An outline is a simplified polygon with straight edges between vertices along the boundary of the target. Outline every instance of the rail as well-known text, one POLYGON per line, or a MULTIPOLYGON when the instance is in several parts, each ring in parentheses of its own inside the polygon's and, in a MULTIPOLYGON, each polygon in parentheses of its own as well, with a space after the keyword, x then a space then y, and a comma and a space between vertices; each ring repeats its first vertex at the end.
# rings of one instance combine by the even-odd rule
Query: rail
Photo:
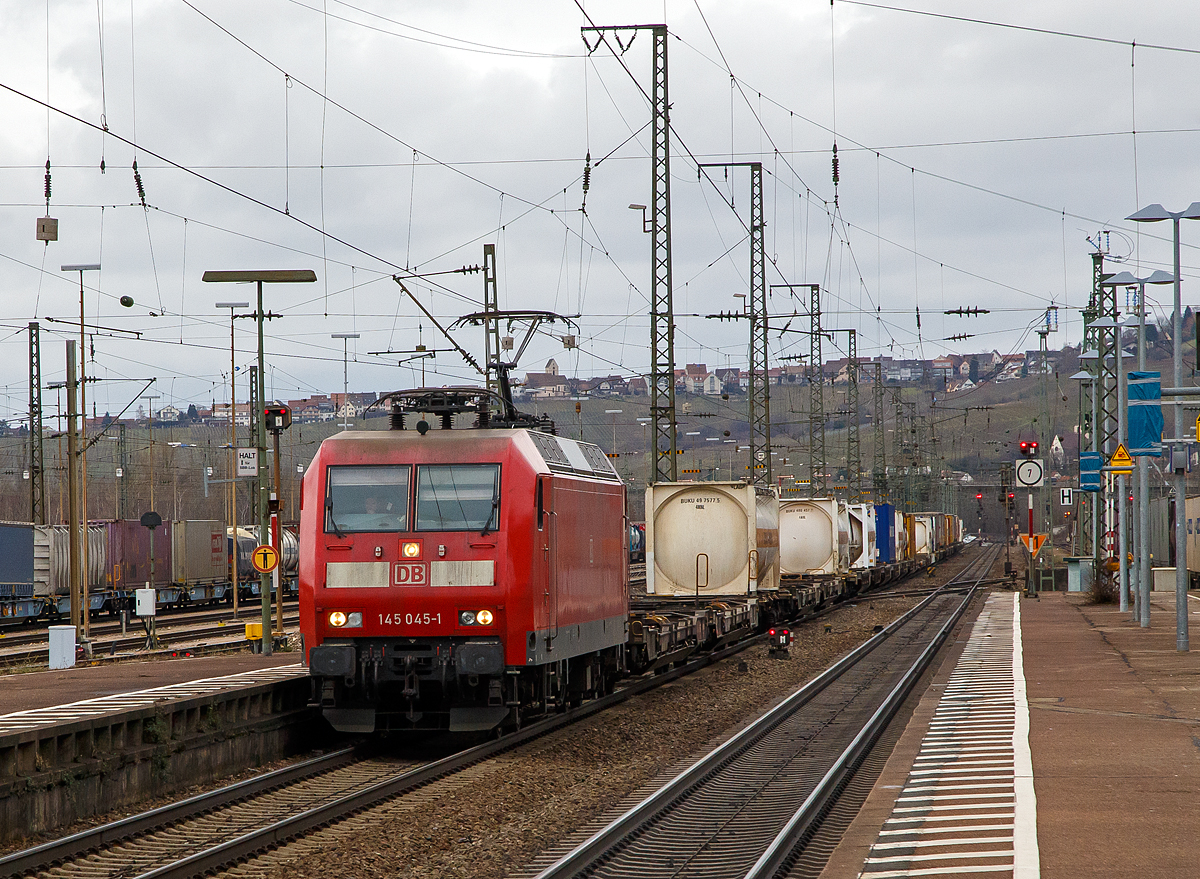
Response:
POLYGON ((1000 553, 997 545, 957 575, 946 586, 966 585, 965 573, 976 578, 967 589, 967 596, 876 711, 746 875, 744 879, 771 879, 787 864, 796 848, 809 836, 811 831, 836 798, 839 792, 891 720, 928 666, 951 630, 961 618, 980 584, 1000 553))
MULTIPOLYGON (((376 777, 346 795, 327 798, 321 805, 303 808, 202 849, 150 867, 133 867, 128 847, 150 832, 255 797, 279 798, 287 787, 326 772, 354 766, 358 756, 353 747, 263 776, 52 842, 0 859, 0 874, 22 874, 84 856, 95 859, 94 851, 120 841, 123 847, 124 866, 121 875, 147 879, 179 879, 204 874, 276 846, 312 830, 456 772, 722 660, 766 639, 766 634, 756 634, 658 674, 648 674, 627 680, 617 691, 494 740, 432 762, 401 771, 379 781, 376 777)), ((914 613, 936 598, 931 596, 835 666, 844 668, 852 657, 869 652, 914 613)), ((831 679, 837 675, 827 671, 821 678, 831 679)))
MULTIPOLYGON (((725 776, 735 774, 729 767, 752 752, 767 750, 769 736, 863 660, 952 591, 945 587, 931 595, 756 721, 721 745, 538 874, 536 879, 562 879, 583 874, 626 875, 633 861, 662 864, 674 857, 691 858, 709 847, 709 842, 691 842, 692 849, 681 854, 666 845, 655 848, 654 841, 644 842, 652 825, 661 837, 671 832, 662 828, 664 815, 674 811, 684 812, 685 804, 706 787, 722 788, 718 799, 734 800, 740 792, 725 776), (626 861, 609 860, 622 845, 637 839, 643 846, 626 861)), ((865 754, 973 598, 973 585, 902 678, 825 775, 820 786, 786 823, 787 836, 781 833, 767 848, 786 857, 794 846, 786 847, 794 832, 803 836, 848 775, 853 764, 865 754)), ((981 570, 976 579, 982 579, 996 558, 996 552, 987 552, 965 570, 981 570)), ((725 848, 721 870, 729 870, 730 851, 725 848)), ((699 866, 688 861, 695 875, 705 875, 699 866)), ((704 812, 698 806, 691 811, 693 818, 704 812)), ((728 821, 728 815, 720 815, 714 822, 728 821)), ((960 584, 961 574, 946 587, 960 584)))

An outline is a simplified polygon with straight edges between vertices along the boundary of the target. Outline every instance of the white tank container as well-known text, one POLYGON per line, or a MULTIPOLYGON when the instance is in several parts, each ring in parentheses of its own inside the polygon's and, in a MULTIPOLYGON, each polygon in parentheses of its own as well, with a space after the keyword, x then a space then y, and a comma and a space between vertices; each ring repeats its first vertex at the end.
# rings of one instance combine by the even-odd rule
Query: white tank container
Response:
POLYGON ((912 516, 912 527, 911 544, 913 548, 913 556, 915 560, 928 562, 933 559, 936 536, 936 527, 933 514, 919 514, 912 516))
POLYGON ((843 573, 849 568, 850 536, 850 522, 845 503, 833 498, 808 498, 783 500, 780 505, 780 557, 782 574, 790 576, 831 576, 843 573))
POLYGON ((851 521, 850 564, 851 569, 868 569, 874 566, 877 557, 875 512, 873 504, 849 504, 848 509, 851 521), (856 551, 854 534, 857 530, 859 537, 859 544, 856 551))
POLYGON ((699 596, 741 596, 779 587, 779 500, 774 489, 737 482, 708 482, 700 483, 658 483, 646 489, 646 594, 680 597, 699 596))

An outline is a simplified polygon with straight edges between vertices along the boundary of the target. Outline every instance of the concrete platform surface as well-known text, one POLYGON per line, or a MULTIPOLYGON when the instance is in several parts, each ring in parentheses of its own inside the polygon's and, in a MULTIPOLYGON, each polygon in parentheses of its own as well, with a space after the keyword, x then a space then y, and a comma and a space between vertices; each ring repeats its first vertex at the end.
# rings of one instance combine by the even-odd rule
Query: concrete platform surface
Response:
POLYGON ((33 672, 0 676, 0 715, 67 704, 83 700, 257 670, 299 663, 302 658, 299 652, 281 652, 270 655, 243 653, 86 666, 62 670, 33 672))
MULTIPOLYGON (((1096 876, 1110 879, 1200 876, 1200 696, 1200 597, 1190 596, 1191 653, 1177 653, 1173 594, 1154 593, 1151 603, 1151 628, 1143 629, 1113 605, 1093 605, 1086 594, 1050 593, 1020 602, 1020 643, 1036 811, 1036 858, 1032 864, 1015 872, 1011 863, 969 870, 973 874, 1061 879, 1096 876)), ((935 715, 967 647, 967 626, 921 701, 867 803, 822 874, 822 878, 962 875, 941 853, 947 850, 939 830, 910 851, 926 854, 926 861, 886 868, 867 859, 914 837, 896 834, 895 816, 910 792, 931 732, 939 732, 935 715)), ((997 806, 987 833, 1005 835, 1013 816, 997 806)), ((987 797, 1004 798, 1009 789, 994 779, 987 797)), ((963 793, 940 809, 967 809, 963 793)))

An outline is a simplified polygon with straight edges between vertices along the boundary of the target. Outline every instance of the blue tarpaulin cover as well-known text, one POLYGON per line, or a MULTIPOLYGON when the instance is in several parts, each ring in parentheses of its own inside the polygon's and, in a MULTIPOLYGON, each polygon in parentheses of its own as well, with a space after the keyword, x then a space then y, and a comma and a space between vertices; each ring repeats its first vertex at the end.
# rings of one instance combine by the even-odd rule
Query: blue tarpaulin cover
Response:
POLYGON ((1101 487, 1100 470, 1103 462, 1101 453, 1096 452, 1080 452, 1080 489, 1087 491, 1099 491, 1101 487))
POLYGON ((1131 371, 1128 376, 1128 452, 1134 456, 1160 456, 1164 421, 1161 406, 1161 373, 1156 371, 1131 371))

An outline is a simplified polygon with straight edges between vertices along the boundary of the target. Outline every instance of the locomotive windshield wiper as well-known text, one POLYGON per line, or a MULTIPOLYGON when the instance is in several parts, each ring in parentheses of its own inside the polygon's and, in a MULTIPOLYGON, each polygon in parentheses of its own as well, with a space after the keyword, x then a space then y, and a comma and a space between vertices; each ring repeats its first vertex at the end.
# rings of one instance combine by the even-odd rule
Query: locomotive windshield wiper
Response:
POLYGON ((489 517, 484 526, 480 536, 486 537, 490 531, 497 512, 500 501, 499 487, 495 487, 489 517))
POLYGON ((325 502, 325 506, 329 514, 329 521, 333 528, 335 535, 340 539, 344 539, 345 535, 340 530, 333 513, 334 506, 332 496, 328 496, 325 502))

